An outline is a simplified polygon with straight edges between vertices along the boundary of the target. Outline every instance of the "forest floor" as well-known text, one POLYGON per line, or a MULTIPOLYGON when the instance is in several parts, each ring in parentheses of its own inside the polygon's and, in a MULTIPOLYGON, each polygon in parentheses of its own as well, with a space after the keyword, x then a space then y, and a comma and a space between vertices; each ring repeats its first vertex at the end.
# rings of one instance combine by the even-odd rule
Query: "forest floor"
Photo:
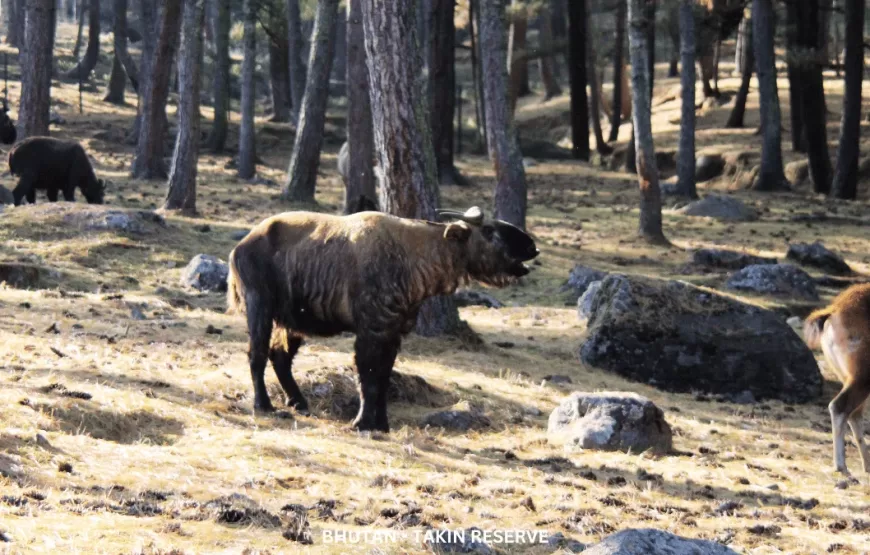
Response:
MULTIPOLYGON (((777 401, 742 406, 663 392, 582 365, 575 355, 584 335, 571 298, 560 290, 573 264, 721 287, 725 275, 685 273, 691 249, 706 246, 734 248, 783 259, 788 242, 823 240, 862 274, 870 273, 870 235, 860 225, 792 222, 790 215, 816 212, 860 217, 867 211, 868 182, 861 183, 861 200, 844 204, 813 195, 807 185, 788 193, 762 194, 736 189, 731 177, 699 185, 699 193, 727 192, 760 209, 759 221, 735 224, 665 212, 664 227, 672 248, 653 248, 636 240, 638 194, 635 177, 584 163, 540 161, 529 169, 529 228, 542 248, 541 263, 522 285, 488 292, 508 305, 503 309, 463 308, 460 313, 485 342, 473 351, 450 339, 407 338, 396 365, 399 374, 422 377, 428 385, 390 406, 391 435, 352 433, 346 408, 353 398, 352 338, 314 339, 301 349, 294 372, 313 406, 312 416, 288 420, 253 416, 244 318, 226 314, 224 295, 194 293, 178 285, 182 267, 199 252, 226 258, 236 241, 231 236, 274 213, 292 209, 339 210, 342 191, 334 160, 341 142, 341 117, 331 117, 314 206, 289 206, 278 199, 292 143, 291 126, 258 120, 259 175, 274 182, 248 183, 224 168, 230 156, 203 153, 199 166, 197 218, 166 214, 166 226, 147 222, 140 233, 80 230, 70 217, 94 207, 49 204, 41 195, 35 205, 0 211, 0 264, 28 264, 44 270, 33 288, 0 287, 0 525, 2 553, 400 553, 424 550, 412 535, 381 546, 324 543, 325 530, 418 530, 423 527, 542 530, 591 544, 620 529, 650 526, 690 537, 722 540, 741 553, 870 553, 870 486, 848 437, 847 460, 861 482, 835 487, 842 478, 832 472, 828 403, 839 387, 830 380, 818 402, 789 406, 777 401), (567 453, 546 443, 547 415, 569 392, 600 390, 636 391, 657 403, 674 429, 675 452, 666 456, 596 452, 567 453), (422 415, 463 401, 482 407, 492 426, 463 434, 420 426, 422 415), (308 505, 313 546, 287 540, 300 513, 295 505, 308 505), (553 373, 571 377, 571 384, 548 385, 542 378, 553 373)), ((101 102, 103 87, 85 90, 84 115, 78 115, 77 85, 55 82, 53 106, 67 123, 52 126, 52 135, 80 140, 95 160, 97 174, 111 180, 106 208, 153 209, 161 203, 166 184, 128 179, 132 148, 123 141, 136 106, 110 107, 101 102)), ((754 80, 744 130, 721 130, 730 104, 702 111, 698 121, 698 151, 761 151, 754 80)), ((493 170, 485 157, 461 156, 457 165, 476 185, 441 190, 444 206, 492 205, 493 170)), ((522 99, 518 117, 522 131, 564 136, 569 101, 563 96, 544 103, 538 98, 522 99)), ((657 149, 675 149, 679 100, 656 105, 653 124, 657 149)), ((836 147, 842 84, 832 75, 827 80, 830 141, 836 147)), ((505 553, 552 553, 552 547, 491 546, 505 553)), ((655 95, 663 100, 679 82, 661 77, 655 95)), ((809 308, 756 297, 752 299, 798 313, 809 308)), ((271 370, 268 381, 272 399, 281 399, 271 370)), ((781 104, 788 108, 786 80, 780 75, 781 104)), ((727 77, 719 86, 732 94, 738 81, 727 77)), ((10 82, 12 100, 18 99, 17 82, 10 82)), ((783 140, 786 160, 797 159, 783 140)), ((15 186, 7 173, 1 184, 15 186)))

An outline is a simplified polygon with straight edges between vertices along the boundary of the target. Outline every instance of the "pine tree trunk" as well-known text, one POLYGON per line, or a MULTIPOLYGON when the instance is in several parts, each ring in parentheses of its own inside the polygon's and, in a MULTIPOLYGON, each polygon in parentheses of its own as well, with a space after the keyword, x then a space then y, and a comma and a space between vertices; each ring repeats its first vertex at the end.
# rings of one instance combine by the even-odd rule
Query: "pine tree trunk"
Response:
POLYGON ((288 170, 288 178, 282 196, 287 200, 299 202, 313 202, 322 144, 329 90, 329 80, 334 51, 338 22, 338 0, 318 0, 314 29, 312 35, 307 80, 292 154, 288 170))
POLYGON ((115 55, 119 60, 123 68, 125 75, 129 78, 134 91, 138 91, 139 81, 138 70, 134 61, 127 48, 128 40, 127 36, 128 32, 127 15, 127 0, 114 0, 113 7, 114 14, 113 35, 113 44, 115 55))
MULTIPOLYGON (((645 28, 647 33, 646 40, 646 54, 647 80, 649 88, 649 95, 646 109, 650 113, 649 117, 651 117, 651 100, 654 88, 655 62, 655 5, 648 2, 645 6, 644 16, 649 23, 645 28)), ((626 170, 630 173, 639 173, 637 164, 638 156, 636 149, 637 145, 634 126, 632 126, 631 136, 627 146, 625 162, 626 170)), ((634 81, 633 79, 632 90, 634 92, 634 81)))
POLYGON ((509 34, 506 59, 509 70, 509 105, 510 113, 514 112, 518 98, 528 94, 528 82, 526 52, 526 42, 528 21, 522 0, 511 0, 510 17, 510 30, 509 34))
POLYGON ((572 155, 578 159, 588 161, 590 156, 589 137, 589 115, 587 97, 586 41, 587 31, 586 0, 572 0, 568 5, 569 31, 569 68, 571 103, 572 155))
MULTIPOLYGON (((380 0, 362 0, 362 9, 376 151, 382 171, 380 178, 380 207, 385 212, 402 217, 433 221, 438 203, 435 161, 428 124, 428 114, 422 72, 422 57, 418 49, 415 9, 415 2, 384 3, 380 0)), ((458 313, 451 297, 437 297, 425 301, 418 316, 416 330, 420 335, 437 335, 457 332, 460 328, 458 313)), ((497 64, 505 75, 505 52, 503 47, 497 64)), ((503 99, 506 83, 502 81, 501 95, 503 99)))
POLYGON ((68 21, 74 21, 76 18, 76 0, 65 0, 64 5, 65 3, 64 9, 65 8, 66 17, 68 21))
POLYGON ((740 61, 741 71, 741 83, 736 96, 734 105, 725 126, 727 128, 742 128, 744 124, 744 118, 747 98, 748 96, 753 69, 755 65, 752 32, 752 20, 746 17, 741 23, 741 34, 744 45, 741 51, 742 56, 740 61))
POLYGON ((692 198, 697 198, 695 175, 695 85, 696 81, 695 68, 695 42, 696 38, 694 14, 693 10, 694 0, 681 0, 679 7, 680 49, 682 70, 681 79, 681 112, 680 133, 677 166, 678 179, 677 190, 679 194, 692 198))
POLYGON ((670 38, 672 47, 668 73, 669 78, 677 77, 679 75, 678 66, 681 54, 680 37, 681 28, 679 22, 679 6, 674 6, 673 8, 669 7, 668 12, 667 30, 670 38))
POLYGON ((88 80, 98 61, 99 54, 100 18, 100 0, 89 0, 89 21, 88 44, 84 56, 73 69, 66 74, 68 78, 84 81, 88 80))
POLYGON ((49 117, 52 62, 53 64, 54 14, 56 7, 55 0, 27 0, 26 4, 17 6, 26 10, 26 22, 20 66, 22 70, 21 75, 21 94, 18 114, 18 140, 34 136, 49 136, 49 117))
POLYGON ((632 88, 634 95, 632 106, 633 133, 635 137, 636 163, 641 195, 640 210, 639 236, 653 243, 666 243, 662 228, 661 199, 652 133, 650 104, 651 94, 651 74, 649 65, 650 27, 654 25, 654 20, 650 19, 644 0, 628 0, 629 49, 631 66, 632 88))
POLYGON ((347 25, 346 16, 346 9, 344 10, 339 10, 336 17, 336 27, 332 58, 330 80, 342 81, 345 80, 347 63, 347 44, 346 29, 347 25))
POLYGON ((439 183, 443 185, 456 185, 461 181, 454 165, 454 118, 449 116, 455 113, 455 49, 454 0, 430 0, 430 14, 429 21, 431 26, 429 52, 429 81, 432 137, 439 183))
POLYGON ((589 98, 590 104, 590 112, 593 129, 596 140, 596 149, 599 154, 604 155, 612 154, 613 150, 604 140, 601 124, 601 112, 599 104, 600 94, 600 78, 597 67, 597 58, 590 32, 587 35, 587 56, 588 60, 587 71, 591 94, 589 98))
POLYGON ((484 85, 487 140, 489 148, 489 157, 495 167, 497 181, 494 200, 496 217, 523 228, 525 224, 527 205, 527 193, 525 173, 514 127, 504 93, 508 81, 504 62, 505 56, 505 15, 498 0, 480 0, 480 40, 482 55, 482 73, 487 76, 484 85))
MULTIPOLYGON (((556 60, 556 55, 547 55, 539 58, 539 63, 541 78, 545 88, 545 99, 548 100, 562 94, 562 90, 557 78, 555 70, 556 60)), ((540 9, 539 14, 539 42, 541 51, 548 51, 552 50, 554 42, 550 10, 545 2, 540 9)))
POLYGON ((772 0, 753 0, 752 14, 753 28, 753 44, 755 52, 760 101, 761 126, 763 135, 762 146, 762 159, 759 173, 754 186, 755 190, 770 191, 786 188, 781 147, 781 114, 777 88, 774 49, 774 17, 772 0))
POLYGON ((739 24, 735 52, 735 70, 742 75, 745 73, 745 64, 747 55, 746 51, 751 47, 751 39, 750 37, 751 23, 749 19, 744 17, 739 24))
POLYGON ((24 47, 25 22, 26 18, 26 0, 8 0, 4 3, 3 7, 6 12, 6 27, 7 31, 6 42, 21 51, 24 47))
POLYGON ((298 123, 306 82, 306 69, 303 62, 304 40, 301 23, 299 0, 287 0, 288 34, 288 47, 292 113, 294 118, 298 123))
POLYGON ((185 215, 196 215, 196 183, 200 138, 200 75, 203 44, 204 20, 204 0, 184 0, 181 41, 178 58, 179 90, 178 117, 178 129, 170 174, 168 180, 168 192, 163 208, 167 210, 179 210, 185 215))
POLYGON ((366 205, 365 199, 376 205, 377 199, 374 174, 372 164, 374 157, 374 140, 369 85, 361 7, 361 0, 348 0, 347 31, 347 69, 346 77, 348 96, 347 132, 348 136, 348 166, 344 207, 345 213, 350 213, 358 207, 366 205))
POLYGON ((616 29, 613 64, 613 96, 611 106, 611 117, 609 142, 617 141, 622 114, 623 80, 623 73, 625 70, 624 51, 626 16, 626 2, 629 0, 617 0, 616 19, 616 29))
POLYGON ((795 55, 798 30, 798 23, 795 5, 798 0, 790 1, 786 4, 786 27, 785 31, 787 47, 787 76, 789 84, 788 88, 790 103, 791 142, 793 152, 806 153, 806 138, 803 123, 802 96, 803 88, 801 84, 801 73, 796 64, 797 60, 795 55))
POLYGON ((243 49, 243 58, 241 70, 241 117, 239 137, 237 176, 244 179, 250 179, 255 176, 256 168, 255 125, 254 121, 256 92, 255 79, 256 49, 256 0, 244 0, 243 14, 244 20, 243 49))
MULTIPOLYGON (((549 0, 550 20, 553 36, 553 42, 563 42, 567 40, 567 15, 566 0, 549 0)), ((561 81, 562 73, 558 55, 553 57, 553 67, 554 75, 557 81, 561 81)), ((563 51, 562 58, 565 66, 567 66, 568 53, 563 51)))
POLYGON ((78 58, 80 54, 81 48, 83 41, 83 32, 86 12, 89 10, 86 0, 82 0, 79 15, 77 34, 72 53, 74 58, 78 58))
POLYGON ((126 74, 117 54, 113 58, 112 69, 106 95, 103 100, 106 102, 118 105, 125 105, 125 99, 126 74))
POLYGON ((230 0, 214 0, 216 4, 215 47, 214 79, 213 83, 214 95, 214 119, 208 140, 209 149, 217 154, 224 150, 228 131, 228 120, 230 105, 230 64, 229 49, 231 22, 230 0))
POLYGON ((167 174, 164 158, 164 137, 166 130, 166 106, 169 90, 172 64, 178 41, 181 19, 181 0, 166 0, 162 12, 159 36, 151 69, 151 74, 147 97, 142 108, 142 115, 136 152, 133 164, 133 177, 140 179, 165 179, 167 174))
POLYGON ((486 133, 485 98, 483 86, 483 77, 480 60, 482 56, 482 51, 480 43, 480 13, 479 0, 469 0, 469 14, 473 29, 472 37, 476 39, 476 44, 473 45, 472 56, 472 63, 474 67, 474 83, 477 102, 476 110, 477 128, 480 144, 485 151, 487 149, 486 138, 486 133))
POLYGON ((138 92, 138 103, 137 114, 131 135, 137 143, 141 130, 142 114, 147 98, 149 98, 153 64, 156 48, 157 39, 160 32, 157 3, 144 0, 139 0, 139 15, 142 32, 140 66, 139 70, 140 84, 138 92))
POLYGON ((288 122, 291 118, 291 105, 292 101, 290 89, 289 62, 289 47, 287 39, 287 20, 280 12, 280 21, 271 21, 274 34, 269 39, 269 71, 272 97, 273 111, 271 122, 288 122))
POLYGON ((863 33, 865 18, 865 7, 864 0, 845 0, 844 4, 846 25, 845 34, 845 90, 840 132, 837 153, 837 160, 832 189, 833 197, 844 199, 856 199, 861 116, 862 90, 864 63, 863 33))

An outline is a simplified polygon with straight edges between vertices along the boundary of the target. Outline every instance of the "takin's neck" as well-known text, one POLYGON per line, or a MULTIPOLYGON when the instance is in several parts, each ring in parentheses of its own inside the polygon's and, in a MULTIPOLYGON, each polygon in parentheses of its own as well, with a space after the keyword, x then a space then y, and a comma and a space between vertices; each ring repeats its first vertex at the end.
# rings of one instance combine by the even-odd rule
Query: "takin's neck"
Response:
POLYGON ((413 301, 421 302, 427 298, 440 295, 452 294, 467 278, 467 264, 466 251, 456 243, 445 239, 443 235, 445 226, 440 224, 427 224, 421 241, 414 241, 415 245, 407 250, 410 274, 409 294, 413 301))

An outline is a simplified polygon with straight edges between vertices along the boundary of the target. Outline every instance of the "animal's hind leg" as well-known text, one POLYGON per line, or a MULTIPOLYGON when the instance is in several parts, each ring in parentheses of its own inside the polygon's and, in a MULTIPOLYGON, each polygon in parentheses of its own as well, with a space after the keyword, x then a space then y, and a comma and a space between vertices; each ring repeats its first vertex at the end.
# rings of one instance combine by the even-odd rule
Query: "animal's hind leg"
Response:
POLYGON ((387 414, 387 407, 389 387, 395 361, 399 348, 399 339, 395 344, 384 348, 381 354, 381 370, 378 375, 378 390, 379 390, 376 407, 376 418, 375 416, 376 429, 389 433, 389 426, 387 414))
POLYGON ((50 202, 57 202, 58 196, 58 189, 54 188, 49 188, 46 192, 47 197, 50 202))
POLYGON ((846 384, 842 391, 832 400, 829 406, 832 422, 832 430, 834 445, 834 463, 837 471, 848 475, 845 459, 845 427, 849 418, 864 402, 867 394, 853 382, 846 384))
POLYGON ((862 403, 849 417, 849 424, 853 434, 855 442, 858 447, 865 473, 870 473, 870 454, 864 439, 864 430, 863 415, 865 407, 862 403))
POLYGON ((389 373, 392 368, 398 348, 398 342, 385 342, 368 337, 362 337, 358 336, 355 343, 355 358, 360 384, 360 411, 351 426, 361 431, 374 430, 388 432, 389 428, 386 411, 387 393, 386 387, 389 383, 389 373))
POLYGON ((31 173, 26 172, 20 176, 17 184, 13 192, 14 204, 17 206, 21 204, 21 200, 26 197, 29 202, 34 203, 35 201, 35 191, 36 179, 31 173))
POLYGON ((295 408, 298 413, 308 414, 308 405, 292 374, 292 363, 294 358, 303 342, 302 337, 296 335, 285 329, 277 329, 274 335, 269 355, 276 375, 287 397, 287 405, 295 408))
POLYGON ((265 369, 269 355, 269 351, 272 328, 272 314, 269 303, 256 294, 248 293, 245 298, 249 338, 249 361, 254 390, 254 412, 273 412, 274 409, 269 399, 264 380, 265 369))
POLYGON ((36 200, 36 190, 33 188, 28 191, 26 195, 27 201, 31 204, 35 204, 36 200))

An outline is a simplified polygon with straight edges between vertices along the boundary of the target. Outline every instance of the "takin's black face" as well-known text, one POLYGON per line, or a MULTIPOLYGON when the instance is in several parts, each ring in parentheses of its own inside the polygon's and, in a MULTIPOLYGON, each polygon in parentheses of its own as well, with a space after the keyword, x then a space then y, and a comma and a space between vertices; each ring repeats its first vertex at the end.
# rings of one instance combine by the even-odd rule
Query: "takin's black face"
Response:
POLYGON ((104 195, 107 185, 105 180, 101 178, 97 178, 94 182, 90 182, 80 187, 85 198, 89 204, 104 204, 104 195))
POLYGON ((5 104, 0 109, 0 141, 4 144, 13 144, 17 137, 17 130, 14 121, 8 116, 8 108, 5 104))
POLYGON ((485 220, 479 208, 473 207, 463 214, 450 211, 439 211, 439 216, 446 216, 459 219, 459 224, 452 224, 454 239, 466 245, 466 268, 469 278, 487 285, 502 287, 513 283, 531 271, 525 263, 537 257, 540 252, 537 248, 533 239, 523 230, 507 222, 500 220, 485 220))

